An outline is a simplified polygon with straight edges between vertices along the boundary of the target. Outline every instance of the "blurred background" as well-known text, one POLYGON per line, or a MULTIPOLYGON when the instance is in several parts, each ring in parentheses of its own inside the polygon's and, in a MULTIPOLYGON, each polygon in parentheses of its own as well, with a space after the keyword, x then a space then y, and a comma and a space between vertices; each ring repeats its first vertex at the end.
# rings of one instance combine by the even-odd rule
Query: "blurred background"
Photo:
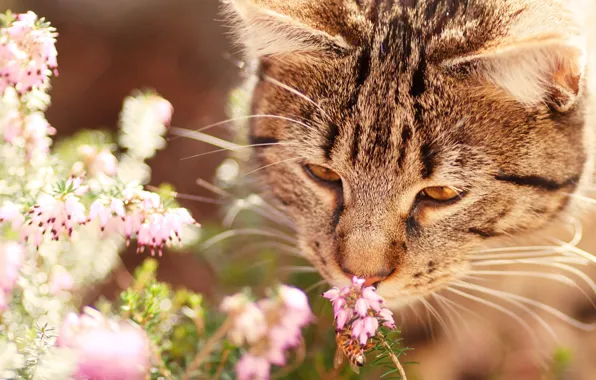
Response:
MULTIPOLYGON (((236 53, 227 38, 227 31, 218 14, 218 1, 209 0, 0 0, 0 11, 10 9, 16 12, 32 10, 49 20, 58 29, 59 76, 53 80, 52 105, 46 116, 61 136, 69 136, 82 129, 95 128, 116 129, 123 99, 135 89, 151 88, 170 101, 175 109, 172 126, 196 129, 225 119, 230 91, 241 83, 241 72, 227 56, 236 53)), ((460 299, 463 308, 453 315, 455 322, 444 328, 423 309, 414 308, 403 313, 405 345, 414 348, 405 359, 420 362, 406 367, 414 379, 437 380, 514 379, 596 379, 596 364, 592 358, 596 345, 596 336, 547 317, 561 341, 544 347, 547 365, 535 359, 536 349, 516 319, 498 310, 460 299)), ((262 241, 251 242, 258 253, 247 251, 247 240, 237 239, 195 252, 166 254, 160 259, 159 276, 162 280, 203 293, 215 301, 223 294, 244 285, 265 286, 280 280, 300 285, 315 297, 325 288, 317 274, 284 269, 287 265, 303 265, 283 256, 273 243, 265 249, 262 241)), ((193 140, 175 139, 150 162, 153 170, 152 185, 170 183, 179 193, 212 198, 214 193, 197 184, 197 178, 212 183, 216 170, 226 157, 225 153, 206 155, 196 159, 184 158, 214 150, 211 146, 193 140)), ((544 302, 584 322, 595 320, 593 300, 559 283, 528 277, 510 276, 494 284, 544 302)), ((318 367, 331 365, 334 344, 329 307, 314 305, 314 312, 322 316, 316 328, 309 332, 309 359, 314 365, 285 377, 292 379, 315 379, 324 377, 318 367)), ((204 225, 204 240, 222 231, 221 222, 231 205, 183 200, 179 201, 204 225)), ((90 304, 101 295, 112 297, 127 285, 127 277, 116 270, 112 278, 89 295, 90 304)), ((131 251, 123 254, 124 271, 130 271, 144 259, 131 251)), ((532 314, 518 308, 516 312, 540 335, 545 334, 532 314)), ((210 131, 215 137, 232 138, 233 126, 225 126, 210 131)), ((259 216, 241 216, 239 223, 246 225, 264 223, 259 216)), ((544 316, 549 314, 539 307, 530 307, 532 312, 544 316)), ((593 224, 585 223, 585 231, 593 230, 593 224)), ((339 374, 326 374, 324 378, 336 378, 339 374)), ((596 246, 593 242, 586 241, 584 247, 596 246)), ((361 377, 377 378, 374 372, 361 377)), ((344 371, 340 378, 348 378, 349 371, 344 371)))

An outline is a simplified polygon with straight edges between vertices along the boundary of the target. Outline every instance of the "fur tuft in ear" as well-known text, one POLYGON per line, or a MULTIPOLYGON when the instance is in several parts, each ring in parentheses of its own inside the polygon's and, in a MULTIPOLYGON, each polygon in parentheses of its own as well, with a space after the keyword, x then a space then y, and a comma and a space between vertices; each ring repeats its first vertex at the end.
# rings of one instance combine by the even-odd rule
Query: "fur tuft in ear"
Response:
POLYGON ((282 0, 226 0, 224 4, 224 14, 231 23, 238 42, 245 47, 247 55, 251 58, 282 55, 290 53, 312 53, 330 51, 339 51, 349 49, 350 45, 339 35, 334 35, 318 27, 318 20, 308 20, 309 16, 318 12, 313 12, 312 0, 300 0, 289 2, 282 0))
POLYGON ((566 40, 546 37, 505 44, 489 50, 451 60, 444 63, 447 67, 456 68, 460 66, 473 67, 473 72, 507 91, 519 102, 526 105, 536 105, 542 103, 546 103, 554 109, 560 112, 567 112, 575 105, 582 88, 582 80, 586 65, 586 51, 581 44, 566 40))

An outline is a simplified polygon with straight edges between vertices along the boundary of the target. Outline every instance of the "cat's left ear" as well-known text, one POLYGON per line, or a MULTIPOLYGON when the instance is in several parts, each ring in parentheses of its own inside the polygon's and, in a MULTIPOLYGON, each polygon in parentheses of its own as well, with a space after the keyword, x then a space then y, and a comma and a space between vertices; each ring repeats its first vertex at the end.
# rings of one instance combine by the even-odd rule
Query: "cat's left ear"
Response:
POLYGON ((346 50, 351 48, 340 32, 342 16, 338 14, 345 10, 336 1, 302 0, 223 0, 223 13, 231 24, 234 33, 239 44, 243 45, 247 54, 251 58, 258 58, 295 53, 321 53, 346 50))
POLYGON ((587 62, 587 54, 584 44, 579 40, 559 38, 555 36, 544 36, 502 44, 473 54, 445 61, 444 65, 449 68, 462 68, 504 89, 518 101, 526 105, 536 105, 542 103, 546 103, 554 109, 560 112, 567 112, 575 105, 582 91, 584 75, 587 62))

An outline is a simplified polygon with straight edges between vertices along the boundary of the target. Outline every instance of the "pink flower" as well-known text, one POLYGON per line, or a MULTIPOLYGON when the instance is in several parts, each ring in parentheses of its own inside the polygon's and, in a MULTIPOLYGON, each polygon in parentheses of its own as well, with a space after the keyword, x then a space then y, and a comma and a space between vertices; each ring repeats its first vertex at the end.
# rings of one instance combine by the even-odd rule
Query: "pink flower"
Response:
POLYGON ((97 147, 86 145, 81 145, 78 150, 82 157, 84 162, 84 165, 87 169, 90 176, 95 177, 102 175, 112 176, 116 174, 118 167, 118 159, 113 155, 109 149, 105 148, 100 151, 99 152, 97 147))
POLYGON ((355 305, 355 309, 359 316, 361 317, 365 317, 368 313, 369 305, 367 301, 363 298, 359 298, 356 302, 355 305))
POLYGON ((117 380, 141 380, 146 378, 150 364, 150 353, 149 342, 145 332, 135 325, 127 321, 107 320, 96 311, 88 308, 83 315, 69 314, 62 326, 56 344, 60 347, 67 347, 76 350, 78 355, 78 367, 76 379, 100 380, 104 379, 117 380))
POLYGON ((60 293, 64 291, 70 291, 74 286, 74 281, 71 275, 65 270, 61 270, 54 274, 51 280, 50 285, 50 292, 55 295, 60 293))
POLYGON ((380 324, 389 328, 395 328, 392 311, 382 307, 383 299, 376 292, 374 287, 363 287, 364 280, 354 277, 351 286, 341 290, 334 288, 324 293, 323 297, 328 299, 333 303, 334 309, 334 316, 337 332, 350 331, 353 340, 358 342, 362 346, 366 345, 370 339, 376 336, 380 324))
POLYGON ((248 353, 241 359, 236 368, 238 379, 264 379, 269 378, 270 365, 282 366, 286 365, 286 355, 289 350, 299 345, 302 339, 301 329, 313 319, 306 295, 299 289, 282 285, 274 296, 261 300, 256 303, 249 300, 246 295, 240 294, 230 297, 226 297, 222 303, 222 309, 229 314, 233 324, 228 334, 229 341, 236 345, 246 345, 248 353))
POLYGON ((374 336, 379 326, 378 319, 375 317, 371 316, 364 318, 364 324, 363 333, 367 334, 369 338, 370 337, 374 336))
POLYGON ((24 222, 25 218, 22 214, 21 207, 15 204, 10 202, 5 202, 0 209, 0 224, 6 221, 10 221, 12 224, 12 230, 18 231, 24 222))
POLYGON ((128 245, 133 235, 137 238, 137 252, 142 253, 148 247, 153 255, 157 253, 161 256, 164 247, 175 242, 180 242, 182 228, 187 225, 198 225, 187 210, 182 208, 166 208, 157 194, 144 191, 139 188, 130 188, 124 190, 121 199, 117 198, 108 199, 100 198, 91 205, 88 221, 98 219, 102 230, 106 230, 111 233, 120 233, 125 235, 128 245))
POLYGON ((8 86, 13 86, 21 93, 27 92, 45 82, 53 69, 57 67, 57 52, 55 46, 55 40, 56 34, 53 28, 40 25, 34 12, 17 15, 17 20, 7 27, 0 30, 0 96, 8 86))
POLYGON ((365 283, 365 279, 361 279, 355 276, 354 276, 352 280, 353 284, 353 287, 358 288, 363 287, 361 286, 365 283))
POLYGON ((322 298, 323 297, 333 302, 335 302, 340 296, 340 290, 336 287, 333 288, 322 294, 322 298))
POLYGON ((238 380, 264 380, 269 379, 270 375, 270 364, 268 360, 264 358, 251 355, 250 353, 246 353, 242 357, 236 365, 235 369, 237 376, 238 380))
POLYGON ((60 197, 56 197, 48 194, 42 194, 39 198, 37 203, 26 214, 28 220, 21 229, 21 236, 24 241, 28 241, 33 240, 36 247, 39 247, 43 239, 44 234, 49 233, 53 240, 58 240, 63 232, 71 236, 75 227, 86 223, 85 208, 80 202, 79 198, 73 194, 82 192, 84 188, 79 186, 73 182, 72 185, 76 187, 71 189, 71 193, 64 198, 60 197))
POLYGON ((172 116, 174 111, 172 104, 168 101, 158 96, 150 96, 149 103, 154 112, 156 117, 161 124, 168 125, 171 121, 172 116))
POLYGON ((6 298, 6 296, 4 292, 0 290, 0 313, 8 308, 8 302, 6 298))
POLYGON ((348 321, 352 316, 352 310, 348 308, 343 308, 345 309, 341 309, 336 313, 335 317, 336 323, 336 329, 338 330, 342 330, 348 321))
POLYGON ((17 281, 20 269, 22 265, 24 257, 24 250, 22 246, 15 242, 7 242, 0 245, 0 293, 11 293, 17 281))
POLYGON ((395 324, 393 316, 393 313, 388 309, 387 308, 383 308, 379 313, 379 315, 382 319, 382 324, 387 327, 390 328, 394 329, 395 328, 395 324))

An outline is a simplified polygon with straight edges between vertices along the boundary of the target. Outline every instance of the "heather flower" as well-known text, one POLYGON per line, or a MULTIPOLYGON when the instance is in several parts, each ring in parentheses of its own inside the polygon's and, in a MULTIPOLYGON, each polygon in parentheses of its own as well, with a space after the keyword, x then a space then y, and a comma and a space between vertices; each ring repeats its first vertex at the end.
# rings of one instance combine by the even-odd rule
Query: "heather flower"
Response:
POLYGON ((15 87, 20 93, 24 93, 43 84, 57 65, 57 52, 55 46, 56 31, 47 25, 32 12, 18 15, 11 25, 0 30, 0 94, 1 96, 9 85, 15 87))
POLYGON ((21 236, 24 241, 33 241, 35 246, 39 247, 46 233, 50 235, 52 240, 58 240, 63 233, 71 237, 75 227, 86 223, 87 219, 85 212, 85 208, 76 194, 81 194, 84 190, 83 186, 78 188, 64 196, 54 196, 47 194, 43 194, 38 198, 38 202, 30 208, 26 215, 26 222, 21 228, 21 236))
POLYGON ((228 334, 229 341, 236 345, 246 344, 247 351, 236 365, 236 372, 239 379, 268 379, 271 365, 282 366, 286 365, 286 359, 287 351, 297 347, 301 341, 301 329, 312 321, 312 314, 305 294, 298 289, 286 286, 280 286, 276 294, 269 298, 263 299, 256 303, 252 302, 245 294, 239 294, 226 298, 222 303, 222 310, 232 318, 232 326, 228 334))
POLYGON ((0 311, 6 309, 8 304, 9 294, 12 292, 17 281, 20 269, 23 263, 24 255, 24 251, 22 246, 15 242, 7 242, 0 245, 0 311))
POLYGON ((354 277, 352 282, 352 286, 342 289, 334 288, 324 293, 323 297, 330 300, 334 307, 334 315, 337 332, 349 330, 353 340, 358 342, 362 346, 366 346, 369 340, 376 335, 380 324, 389 328, 395 328, 393 313, 388 309, 383 307, 383 300, 376 292, 374 287, 363 287, 364 280, 354 277))
POLYGON ((235 367, 238 380, 255 380, 268 379, 270 374, 270 370, 271 364, 267 359, 249 354, 244 354, 235 367))
POLYGON ((182 208, 167 208, 157 194, 147 192, 138 187, 128 186, 122 193, 121 198, 100 198, 91 205, 88 220, 99 220, 101 229, 114 233, 122 234, 126 237, 128 245, 133 235, 137 237, 138 252, 142 253, 147 247, 153 256, 157 252, 161 257, 164 246, 176 242, 181 243, 181 232, 183 227, 187 225, 198 225, 187 210, 182 208))
POLYGON ((84 161, 84 166, 91 177, 97 177, 101 175, 112 176, 116 175, 118 167, 118 160, 107 147, 100 150, 96 147, 88 145, 83 145, 79 147, 79 152, 82 156, 84 161))
POLYGON ((66 291, 72 290, 74 286, 74 281, 71 275, 64 269, 59 270, 55 271, 50 282, 50 292, 55 295, 60 293, 66 291))
POLYGON ((11 202, 5 202, 0 208, 0 224, 6 221, 10 221, 12 225, 13 230, 18 230, 23 223, 25 219, 22 213, 21 207, 11 202))
POLYGON ((80 379, 98 380, 102 379, 119 380, 126 380, 145 379, 150 365, 150 351, 149 342, 145 332, 137 326, 128 321, 109 320, 93 309, 87 309, 83 315, 69 314, 63 324, 56 342, 57 346, 74 349, 78 355, 78 369, 75 378, 80 379))
POLYGON ((166 100, 154 94, 145 94, 127 98, 124 103, 123 110, 121 114, 121 124, 123 127, 123 132, 119 140, 121 146, 128 149, 128 153, 132 156, 143 159, 147 159, 153 157, 156 151, 165 147, 166 141, 163 136, 171 119, 173 111, 172 105, 166 100), (144 142, 139 145, 139 141, 144 142))
POLYGON ((15 242, 7 242, 0 245, 0 291, 11 292, 18 278, 20 268, 23 262, 24 256, 24 250, 22 246, 15 242))

